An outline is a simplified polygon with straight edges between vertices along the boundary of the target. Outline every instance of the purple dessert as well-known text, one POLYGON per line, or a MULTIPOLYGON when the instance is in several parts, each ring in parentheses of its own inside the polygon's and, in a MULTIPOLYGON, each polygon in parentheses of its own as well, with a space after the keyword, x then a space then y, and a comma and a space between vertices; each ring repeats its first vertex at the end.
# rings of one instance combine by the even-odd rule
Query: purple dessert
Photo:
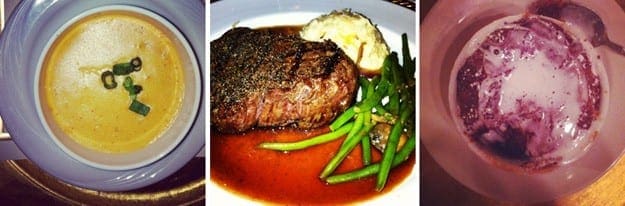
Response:
POLYGON ((586 39, 579 39, 575 28, 550 18, 532 15, 518 15, 500 19, 486 26, 476 33, 463 49, 455 63, 450 84, 450 104, 457 126, 469 141, 472 149, 482 157, 504 168, 517 169, 527 172, 545 171, 570 162, 578 158, 587 150, 596 136, 606 99, 606 81, 604 69, 600 59, 586 39))

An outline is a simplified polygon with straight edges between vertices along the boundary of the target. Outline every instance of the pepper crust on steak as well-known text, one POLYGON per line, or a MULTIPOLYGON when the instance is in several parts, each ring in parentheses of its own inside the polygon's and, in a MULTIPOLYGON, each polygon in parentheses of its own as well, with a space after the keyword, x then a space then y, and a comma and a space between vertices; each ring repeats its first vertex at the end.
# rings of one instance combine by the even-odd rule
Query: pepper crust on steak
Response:
POLYGON ((318 42, 306 41, 295 35, 288 35, 268 30, 255 30, 247 28, 232 28, 221 37, 211 42, 210 67, 210 106, 211 124, 219 131, 229 133, 243 132, 254 127, 286 126, 291 125, 303 129, 314 128, 328 123, 350 106, 356 94, 358 73, 358 67, 332 41, 318 42))

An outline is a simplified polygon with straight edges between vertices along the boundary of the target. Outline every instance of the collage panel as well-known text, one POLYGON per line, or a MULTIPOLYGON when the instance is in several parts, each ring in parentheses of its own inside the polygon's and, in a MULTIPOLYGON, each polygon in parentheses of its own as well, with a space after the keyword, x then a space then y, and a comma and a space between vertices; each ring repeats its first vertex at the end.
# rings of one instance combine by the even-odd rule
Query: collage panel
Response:
POLYGON ((210 131, 209 136, 210 178, 208 182, 207 197, 209 205, 226 202, 238 205, 274 204, 281 205, 406 205, 415 205, 418 187, 415 152, 416 144, 416 14, 414 1, 336 1, 332 0, 312 1, 263 1, 225 0, 211 3, 209 8, 210 84, 210 131))
POLYGON ((518 1, 499 0, 469 1, 421 1, 420 28, 420 87, 420 205, 455 205, 459 203, 466 205, 623 205, 623 175, 625 171, 625 163, 621 160, 625 145, 623 130, 624 112, 620 103, 625 96, 619 92, 623 86, 624 44, 625 2, 618 0, 596 1, 568 0, 538 0, 518 1))
POLYGON ((97 1, 46 0, 0 0, 0 205, 419 205, 420 173, 418 138, 419 127, 418 86, 416 65, 420 58, 416 16, 421 3, 411 0, 330 0, 311 1, 291 0, 106 0, 97 1))
POLYGON ((2 30, 0 34, 0 112, 1 116, 0 153, 0 204, 8 205, 204 205, 206 160, 204 147, 206 140, 205 106, 204 93, 206 62, 206 2, 199 0, 168 1, 164 0, 145 1, 135 0, 69 1, 1 0, 2 30))

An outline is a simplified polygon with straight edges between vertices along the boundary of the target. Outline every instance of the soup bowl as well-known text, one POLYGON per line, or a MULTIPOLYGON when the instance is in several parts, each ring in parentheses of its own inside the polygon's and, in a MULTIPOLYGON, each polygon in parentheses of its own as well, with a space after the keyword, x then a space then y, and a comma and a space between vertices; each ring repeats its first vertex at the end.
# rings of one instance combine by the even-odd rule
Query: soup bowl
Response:
MULTIPOLYGON (((62 25, 45 45, 36 67, 34 92, 37 114, 48 135, 59 148, 75 160, 95 168, 107 170, 130 170, 148 165, 164 157, 177 147, 190 130, 200 108, 201 92, 201 76, 194 52, 182 33, 172 24, 161 16, 143 8, 124 5, 109 5, 86 10, 62 25), (110 71, 112 66, 126 62, 134 56, 143 58, 141 67, 130 74, 113 76, 119 83, 116 88, 107 90, 102 85, 104 80, 104 71, 110 71), (153 35, 148 32, 155 32, 154 36, 162 38, 167 43, 163 46, 149 40, 138 42, 129 50, 117 50, 115 41, 123 42, 133 35, 153 35), (122 85, 126 84, 124 76, 134 78, 135 85, 144 84, 142 91, 121 101, 127 101, 128 105, 116 105, 106 102, 130 91, 122 85), (146 114, 133 113, 127 109, 131 103, 143 99, 147 101, 158 102, 165 98, 170 104, 162 104, 161 108, 150 108, 150 113, 146 114), (54 66, 65 55, 75 55, 67 59, 75 59, 77 75, 59 72, 61 69, 54 66), (81 83, 96 79, 89 84, 102 86, 98 93, 91 95, 99 100, 73 98, 87 91, 81 83), (122 132, 111 134, 111 139, 93 138, 103 131, 127 131, 120 122, 132 125, 143 125, 147 128, 134 128, 134 132, 122 132), (139 34, 125 33, 123 29, 115 28, 115 18, 123 18, 129 22, 135 22, 140 26, 126 32, 139 32, 139 34), (92 29, 102 33, 91 36, 104 42, 77 43, 73 45, 63 45, 69 41, 76 42, 94 40, 80 34, 91 32, 87 29, 92 29), (81 30, 80 26, 100 17, 104 23, 81 30), (76 94, 59 92, 57 88, 69 85, 75 87, 76 94), (54 78, 67 79, 68 85, 48 83, 54 78), (91 115, 71 112, 73 109, 93 112, 91 115), (63 53, 81 45, 83 48, 75 49, 79 54, 63 53), (110 105, 110 110, 94 112, 98 108, 102 110, 102 105, 110 105), (171 80, 173 85, 164 85, 166 80, 171 80), (105 130, 100 129, 115 126, 120 128, 105 130), (63 109, 57 106, 67 104, 69 108, 63 109), (161 80, 154 84, 148 84, 150 80, 154 81, 161 80), (112 50, 102 53, 102 48, 112 50), (173 70, 173 77, 166 73, 173 70), (170 63, 162 59, 174 59, 170 63), (90 51, 101 54, 89 55, 90 51), (84 66, 92 63, 97 66, 84 66), (81 132, 72 132, 78 128, 81 132), (85 133, 85 129, 94 131, 85 133), (134 144, 131 148, 122 148, 134 144)), ((150 102, 144 102, 149 107, 150 102)))

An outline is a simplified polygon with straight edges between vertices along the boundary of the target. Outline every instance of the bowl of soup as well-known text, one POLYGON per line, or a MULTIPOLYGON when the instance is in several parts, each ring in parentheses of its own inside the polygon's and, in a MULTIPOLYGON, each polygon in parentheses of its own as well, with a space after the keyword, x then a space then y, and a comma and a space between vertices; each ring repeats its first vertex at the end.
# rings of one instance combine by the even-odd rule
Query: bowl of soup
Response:
POLYGON ((115 5, 101 7, 85 11, 72 19, 59 28, 48 42, 38 60, 35 87, 37 112, 47 133, 57 146, 74 159, 93 167, 108 170, 127 170, 146 166, 169 154, 187 135, 198 112, 201 96, 201 79, 198 64, 193 51, 185 38, 179 30, 164 18, 148 10, 131 6, 115 5))

